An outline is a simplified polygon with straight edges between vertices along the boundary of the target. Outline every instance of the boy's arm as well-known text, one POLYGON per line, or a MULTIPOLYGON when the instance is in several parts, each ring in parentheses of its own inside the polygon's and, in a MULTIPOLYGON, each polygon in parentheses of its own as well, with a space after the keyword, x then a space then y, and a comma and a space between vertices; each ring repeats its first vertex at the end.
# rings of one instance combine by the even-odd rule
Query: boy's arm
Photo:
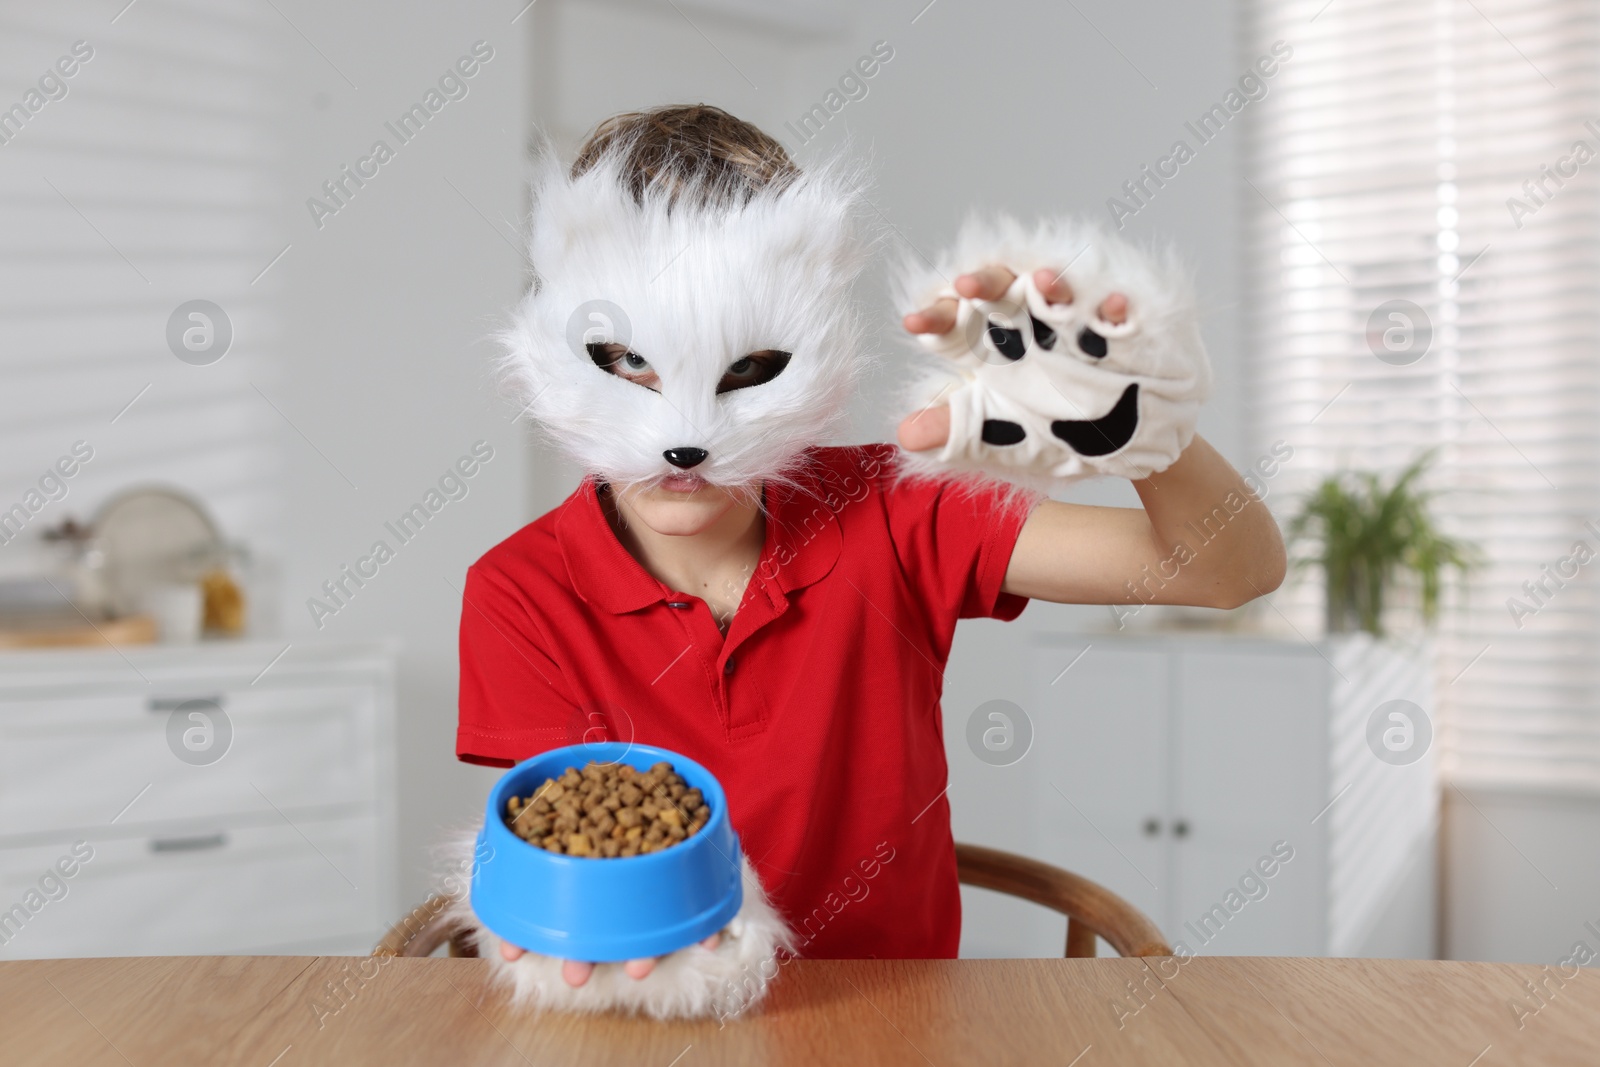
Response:
MULTIPOLYGON (((1010 560, 1003 587, 1004 592, 1063 603, 1158 603, 1233 608, 1278 588, 1286 571, 1286 554, 1276 522, 1235 471, 1210 445, 1196 435, 1175 462, 1160 472, 1132 482, 1145 508, 1114 508, 1041 501, 1024 524, 1010 560)), ((942 447, 950 432, 950 410, 938 406, 907 418, 900 427, 901 444, 910 452, 942 447)), ((954 288, 965 298, 996 299, 1016 278, 1004 266, 990 266, 956 278, 954 288)), ((955 327, 954 300, 944 300, 906 316, 905 328, 916 334, 945 334, 955 327)), ((1072 302, 1074 294, 1059 273, 1041 269, 1034 281, 1052 304, 1072 302)), ((1098 307, 1099 317, 1116 325, 1127 318, 1129 301, 1120 293, 1110 293, 1098 307)))
POLYGON ((1164 471, 1133 482, 1145 509, 1098 507, 1043 500, 1026 521, 1012 555, 1003 588, 1007 593, 1064 603, 1155 603, 1234 608, 1278 588, 1286 571, 1286 555, 1277 524, 1233 468, 1198 435, 1175 463, 1164 471))

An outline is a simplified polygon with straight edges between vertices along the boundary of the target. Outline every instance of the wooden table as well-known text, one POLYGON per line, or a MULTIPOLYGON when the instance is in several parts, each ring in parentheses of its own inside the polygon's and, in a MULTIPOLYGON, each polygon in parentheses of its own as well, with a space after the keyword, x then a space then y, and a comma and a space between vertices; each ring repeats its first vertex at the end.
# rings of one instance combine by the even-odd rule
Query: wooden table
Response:
POLYGON ((788 963, 767 1005, 740 1020, 665 1024, 620 1017, 525 1016, 509 1012, 477 960, 272 957, 194 957, 0 962, 0 1064, 300 1067, 311 1064, 538 1065, 626 1064, 630 1067, 702 1067, 709 1064, 1056 1065, 1136 1064, 1498 1067, 1507 1064, 1600 1065, 1600 971, 1571 978, 1536 966, 1408 961, 1239 958, 1173 960, 807 961, 788 963), (1542 1009, 1523 983, 1545 982, 1542 1009), (329 983, 344 983, 344 1002, 330 998, 329 983))

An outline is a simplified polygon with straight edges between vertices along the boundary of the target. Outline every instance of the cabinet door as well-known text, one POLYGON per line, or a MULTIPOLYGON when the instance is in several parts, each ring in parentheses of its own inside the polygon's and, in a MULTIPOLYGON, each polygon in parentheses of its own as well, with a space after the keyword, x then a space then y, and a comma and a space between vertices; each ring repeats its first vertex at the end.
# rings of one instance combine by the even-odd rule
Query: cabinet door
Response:
POLYGON ((1039 837, 1038 858, 1096 881, 1136 905, 1167 931, 1170 922, 1168 852, 1162 832, 1168 807, 1167 728, 1169 694, 1168 657, 1158 649, 1141 650, 1082 641, 1041 645, 1035 654, 1035 709, 1029 709, 1035 732, 1033 764, 1035 816, 1039 837))
POLYGON ((93 837, 75 854, 86 862, 57 868, 58 861, 73 856, 71 838, 20 848, 0 848, 0 900, 18 905, 0 917, 0 959, 99 956, 237 953, 279 946, 375 936, 379 925, 376 899, 375 820, 370 816, 249 826, 205 825, 138 836, 93 837))
POLYGON ((0 839, 49 831, 102 828, 115 820, 122 826, 251 813, 373 803, 375 696, 368 686, 276 686, 221 688, 165 686, 157 693, 133 692, 33 700, 0 700, 0 839), (214 761, 184 759, 184 732, 199 743, 219 745, 214 761))
POLYGON ((1175 835, 1177 924, 1171 934, 1198 953, 1237 955, 1311 955, 1325 952, 1322 827, 1314 822, 1326 802, 1325 667, 1313 650, 1232 651, 1220 647, 1185 650, 1174 657, 1175 709, 1172 742, 1176 772, 1174 818, 1175 835), (1263 858, 1270 877, 1260 874, 1263 858))

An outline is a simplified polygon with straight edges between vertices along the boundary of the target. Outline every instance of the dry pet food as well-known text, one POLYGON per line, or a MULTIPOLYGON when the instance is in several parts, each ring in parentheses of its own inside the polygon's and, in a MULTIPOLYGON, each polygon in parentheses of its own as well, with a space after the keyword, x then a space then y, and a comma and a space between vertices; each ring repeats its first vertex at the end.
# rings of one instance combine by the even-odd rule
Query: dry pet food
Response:
POLYGON ((531 844, 555 853, 596 858, 630 857, 665 850, 697 833, 708 821, 711 813, 700 790, 689 787, 668 762, 660 762, 643 772, 629 765, 591 762, 583 768, 569 767, 557 778, 548 778, 529 796, 508 798, 505 818, 509 829, 531 844))

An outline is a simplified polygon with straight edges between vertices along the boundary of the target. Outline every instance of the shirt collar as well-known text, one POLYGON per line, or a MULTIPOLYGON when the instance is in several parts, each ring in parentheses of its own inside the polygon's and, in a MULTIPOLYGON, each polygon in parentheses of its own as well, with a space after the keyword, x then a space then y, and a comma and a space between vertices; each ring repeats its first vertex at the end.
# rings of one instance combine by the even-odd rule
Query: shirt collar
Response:
MULTIPOLYGON (((832 498, 814 461, 805 463, 787 484, 766 483, 762 494, 767 517, 762 553, 752 580, 780 608, 786 594, 817 581, 830 572, 842 549, 838 510, 841 501, 832 498)), ((621 544, 606 518, 599 498, 600 484, 588 476, 562 505, 554 528, 572 586, 585 601, 616 614, 638 610, 667 598, 674 592, 650 574, 621 544)))

